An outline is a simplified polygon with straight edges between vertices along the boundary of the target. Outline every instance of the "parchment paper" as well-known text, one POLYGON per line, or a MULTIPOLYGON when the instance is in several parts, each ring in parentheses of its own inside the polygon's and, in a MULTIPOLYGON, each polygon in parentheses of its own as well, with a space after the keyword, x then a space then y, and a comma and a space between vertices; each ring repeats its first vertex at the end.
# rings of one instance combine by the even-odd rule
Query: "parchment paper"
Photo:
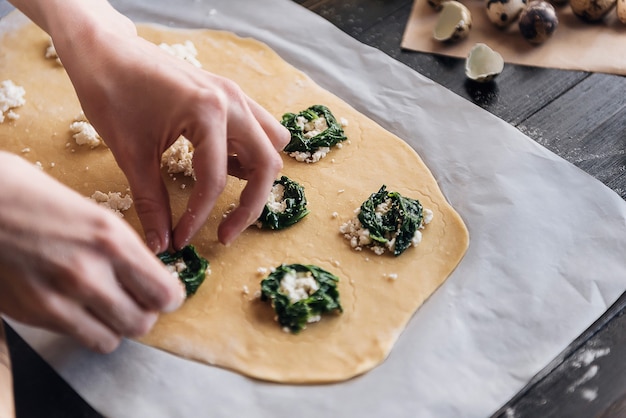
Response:
POLYGON ((403 48, 412 50, 465 58, 472 46, 480 42, 485 43, 502 55, 506 63, 510 63, 562 69, 610 73, 620 75, 626 75, 626 24, 620 23, 614 8, 601 22, 593 24, 587 23, 575 16, 568 5, 555 8, 560 23, 553 36, 541 45, 532 45, 520 35, 517 21, 504 30, 498 28, 489 21, 486 12, 485 0, 462 0, 472 14, 472 27, 467 38, 455 43, 442 43, 434 40, 432 34, 438 14, 425 0, 415 0, 411 14, 406 26, 402 42, 403 48))
POLYGON ((350 381, 331 385, 295 386, 258 382, 225 370, 188 361, 128 340, 112 355, 99 355, 86 351, 71 340, 10 322, 15 329, 95 408, 108 417, 286 417, 352 416, 367 417, 483 417, 495 411, 612 304, 626 288, 626 203, 604 185, 542 147, 506 123, 385 55, 350 38, 332 25, 289 0, 246 2, 246 6, 227 0, 200 1, 120 0, 112 3, 134 19, 176 26, 226 29, 264 41, 286 59, 352 105, 410 143, 429 165, 446 196, 468 224, 471 240, 469 251, 455 272, 416 313, 387 360, 373 371, 350 381))

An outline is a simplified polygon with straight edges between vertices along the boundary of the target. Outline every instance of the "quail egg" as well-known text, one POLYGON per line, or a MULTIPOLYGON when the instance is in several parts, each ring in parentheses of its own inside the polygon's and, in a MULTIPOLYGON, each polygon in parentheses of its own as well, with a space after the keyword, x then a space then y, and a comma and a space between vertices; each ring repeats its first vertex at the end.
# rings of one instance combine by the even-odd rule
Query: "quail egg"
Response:
POLYGON ((626 0, 617 0, 617 14, 618 18, 622 23, 626 24, 626 0))
POLYGON ((585 21, 594 22, 601 20, 605 15, 609 13, 616 3, 616 0, 570 0, 570 6, 573 13, 585 21))
POLYGON ((486 9, 487 15, 490 21, 497 26, 503 28, 508 26, 515 21, 525 6, 526 6, 527 0, 486 0, 486 9))
POLYGON ((501 55, 483 43, 478 43, 473 46, 468 55, 466 60, 465 69, 466 76, 471 79, 478 82, 486 82, 490 81, 502 72, 504 65, 504 61, 501 55))
POLYGON ((442 8, 433 31, 433 36, 435 40, 442 41, 455 41, 463 38, 467 36, 472 26, 472 19, 470 10, 460 2, 453 0, 443 2, 442 8))
POLYGON ((521 12, 518 25, 520 32, 525 39, 531 43, 538 44, 542 43, 551 37, 558 27, 558 19, 554 7, 549 3, 542 0, 537 1, 533 1, 521 12))

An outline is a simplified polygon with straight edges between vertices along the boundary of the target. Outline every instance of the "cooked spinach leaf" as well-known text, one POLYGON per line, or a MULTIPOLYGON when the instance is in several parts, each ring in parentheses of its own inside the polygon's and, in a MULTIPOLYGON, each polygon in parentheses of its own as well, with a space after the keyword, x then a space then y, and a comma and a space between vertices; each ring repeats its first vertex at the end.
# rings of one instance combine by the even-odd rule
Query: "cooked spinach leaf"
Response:
POLYGON ((314 105, 296 114, 292 113, 287 113, 283 115, 281 122, 291 133, 291 139, 288 145, 284 149, 285 152, 308 152, 312 154, 321 148, 326 147, 331 147, 342 141, 347 139, 344 133, 343 129, 329 109, 323 105, 314 105), (327 127, 326 129, 311 137, 307 137, 302 121, 313 122, 321 117, 325 118, 327 127))
POLYGON ((299 221, 307 215, 310 211, 306 208, 307 202, 304 192, 304 188, 301 185, 285 176, 281 176, 281 178, 274 181, 274 186, 282 186, 282 196, 276 196, 280 201, 274 202, 275 204, 266 203, 261 215, 258 220, 263 228, 277 230, 291 226, 299 221), (278 210, 275 205, 280 207, 278 210))
POLYGON ((390 240, 394 239, 393 252, 395 256, 402 254, 410 245, 417 230, 423 225, 423 208, 419 201, 411 198, 403 197, 400 193, 387 191, 384 184, 379 191, 371 195, 361 206, 358 218, 364 228, 368 229, 374 245, 385 246, 390 240))
POLYGON ((297 333, 304 329, 309 321, 324 313, 335 311, 342 312, 337 285, 339 278, 331 273, 315 265, 292 264, 288 265, 283 264, 278 267, 265 279, 261 283, 261 300, 270 301, 277 315, 277 320, 282 327, 287 327, 292 333, 297 333), (293 288, 293 280, 309 279, 309 277, 313 279, 317 285, 317 289, 294 302, 293 295, 289 295, 285 288, 293 288), (292 280, 291 284, 284 284, 283 279, 290 274, 292 280))
POLYGON ((208 260, 199 255, 193 245, 188 245, 180 250, 172 253, 162 253, 157 256, 165 265, 170 267, 172 271, 177 272, 179 278, 183 283, 185 287, 187 296, 188 297, 194 294, 205 279, 209 264, 208 260), (177 265, 179 265, 184 269, 177 271, 177 265))

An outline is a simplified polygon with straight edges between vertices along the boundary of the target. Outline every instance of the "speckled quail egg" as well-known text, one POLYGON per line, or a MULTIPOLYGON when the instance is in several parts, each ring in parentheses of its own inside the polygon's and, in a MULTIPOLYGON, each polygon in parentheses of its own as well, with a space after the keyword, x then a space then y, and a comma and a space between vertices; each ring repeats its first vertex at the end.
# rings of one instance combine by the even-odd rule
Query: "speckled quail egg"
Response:
POLYGON ((593 22, 601 20, 605 15, 609 13, 616 3, 616 0, 570 0, 570 6, 573 13, 580 18, 586 21, 593 22))
POLYGON ((501 55, 492 49, 487 45, 483 43, 477 43, 471 49, 467 57, 465 65, 465 70, 466 76, 472 80, 479 82, 486 82, 490 81, 502 72, 504 65, 504 61, 501 55))
POLYGON ((622 23, 626 24, 626 0, 617 0, 617 14, 618 18, 622 23))
POLYGON ((433 36, 435 40, 442 41, 455 41, 464 38, 468 35, 472 25, 472 19, 470 11, 466 6, 459 2, 454 0, 443 2, 442 8, 433 31, 433 36))
POLYGON ((537 1, 533 1, 521 12, 518 25, 520 32, 525 39, 531 43, 538 44, 542 43, 551 37, 558 27, 558 19, 554 7, 549 3, 542 0, 537 1))
POLYGON ((486 0, 486 9, 487 15, 490 21, 497 26, 503 28, 508 26, 517 19, 517 18, 526 5, 527 0, 486 0))

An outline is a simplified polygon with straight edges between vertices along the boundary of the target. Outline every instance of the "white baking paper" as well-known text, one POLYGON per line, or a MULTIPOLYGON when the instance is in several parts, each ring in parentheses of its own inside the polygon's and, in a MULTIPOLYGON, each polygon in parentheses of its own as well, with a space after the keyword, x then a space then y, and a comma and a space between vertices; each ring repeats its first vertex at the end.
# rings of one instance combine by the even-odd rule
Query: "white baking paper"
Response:
POLYGON ((379 51, 363 45, 292 1, 170 0, 118 1, 112 3, 133 19, 189 28, 219 28, 260 39, 319 83, 412 145, 432 170, 447 198, 463 217, 470 231, 470 247, 464 259, 448 280, 417 312, 385 362, 367 374, 349 381, 331 385, 297 386, 263 383, 217 368, 185 360, 128 340, 112 355, 99 355, 85 351, 73 341, 11 322, 12 326, 96 409, 108 417, 381 417, 485 417, 499 408, 615 301, 626 287, 626 203, 601 183, 540 146, 514 128, 379 51))

